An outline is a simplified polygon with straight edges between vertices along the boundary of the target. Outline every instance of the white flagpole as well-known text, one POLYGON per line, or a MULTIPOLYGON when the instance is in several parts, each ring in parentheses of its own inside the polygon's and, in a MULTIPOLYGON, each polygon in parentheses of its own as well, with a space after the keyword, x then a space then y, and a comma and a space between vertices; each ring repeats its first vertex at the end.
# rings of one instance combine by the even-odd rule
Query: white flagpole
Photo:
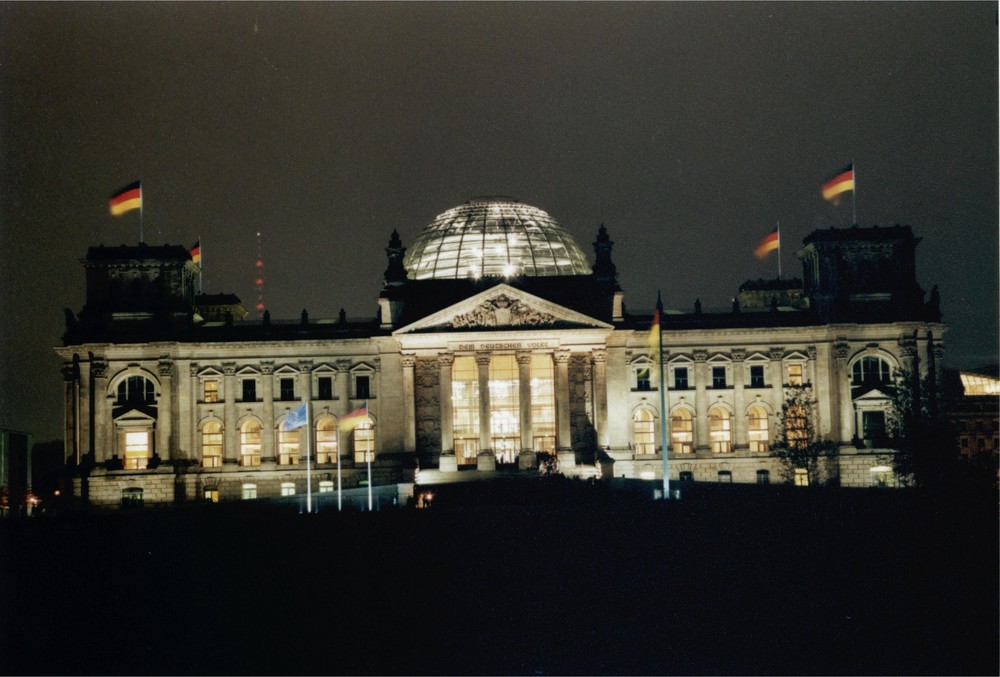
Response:
POLYGON ((306 410, 306 447, 307 469, 307 513, 312 513, 311 472, 311 446, 310 439, 312 435, 312 426, 309 402, 305 402, 306 410))
MULTIPOLYGON (((371 456, 373 453, 373 449, 371 450, 366 450, 367 469, 368 479, 368 509, 370 513, 373 507, 372 504, 372 487, 371 464, 371 456)), ((365 414, 366 422, 367 424, 368 412, 368 403, 366 399, 365 408, 365 414)))
POLYGON ((337 501, 338 512, 342 510, 342 495, 341 472, 342 450, 342 441, 340 424, 338 421, 337 431, 337 501))

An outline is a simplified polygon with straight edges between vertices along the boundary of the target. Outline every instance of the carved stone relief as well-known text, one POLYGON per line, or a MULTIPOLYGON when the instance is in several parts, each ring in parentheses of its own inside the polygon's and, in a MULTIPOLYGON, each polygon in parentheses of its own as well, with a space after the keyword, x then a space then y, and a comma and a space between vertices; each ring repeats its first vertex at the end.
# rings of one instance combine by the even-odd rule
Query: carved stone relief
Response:
POLYGON ((478 327, 531 326, 553 324, 556 320, 555 316, 531 308, 519 300, 502 293, 481 304, 470 312, 454 317, 451 322, 451 326, 457 328, 478 327))

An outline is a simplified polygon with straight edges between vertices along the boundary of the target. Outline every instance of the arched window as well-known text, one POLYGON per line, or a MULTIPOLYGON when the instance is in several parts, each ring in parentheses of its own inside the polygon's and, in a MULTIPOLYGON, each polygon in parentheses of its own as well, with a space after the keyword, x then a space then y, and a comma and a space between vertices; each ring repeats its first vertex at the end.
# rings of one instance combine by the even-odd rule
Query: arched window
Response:
POLYGON ((359 463, 363 463, 374 460, 375 438, 374 424, 371 418, 366 416, 353 430, 353 441, 355 462, 359 463))
POLYGON ((240 466, 256 466, 260 465, 261 455, 261 424, 254 419, 248 419, 242 425, 240 433, 240 466))
POLYGON ((750 408, 748 415, 748 434, 749 450, 752 452, 769 452, 769 436, 768 415, 765 409, 759 406, 754 406, 750 408))
POLYGON ((655 425, 653 413, 649 410, 645 408, 640 408, 635 413, 633 419, 634 427, 635 453, 638 455, 651 455, 656 453, 655 444, 655 425))
POLYGON ((300 433, 298 428, 291 430, 284 430, 282 424, 277 431, 277 445, 278 449, 277 460, 279 465, 294 465, 299 463, 299 441, 300 433))
POLYGON ((152 381, 140 375, 126 377, 118 384, 116 405, 143 403, 150 404, 154 402, 154 385, 152 381))
POLYGON ((672 449, 674 454, 689 454, 693 452, 693 419, 690 411, 682 408, 675 411, 671 418, 671 427, 672 449))
POLYGON ((317 423, 315 440, 316 448, 316 462, 319 464, 332 463, 338 463, 338 439, 336 422, 331 418, 321 418, 317 423))
POLYGON ((221 467, 223 454, 223 440, 222 427, 219 421, 213 420, 209 420, 204 423, 201 436, 202 444, 202 465, 206 468, 214 468, 221 467))
POLYGON ((864 356, 855 362, 852 368, 851 385, 854 386, 871 385, 875 386, 880 385, 887 385, 891 384, 891 369, 889 363, 884 359, 878 356, 864 356))
POLYGON ((713 453, 730 453, 732 450, 732 439, 731 418, 729 412, 725 409, 721 407, 716 407, 710 413, 710 437, 713 453))
POLYGON ((756 478, 757 484, 766 485, 770 483, 770 475, 769 470, 765 469, 760 469, 756 471, 756 478))

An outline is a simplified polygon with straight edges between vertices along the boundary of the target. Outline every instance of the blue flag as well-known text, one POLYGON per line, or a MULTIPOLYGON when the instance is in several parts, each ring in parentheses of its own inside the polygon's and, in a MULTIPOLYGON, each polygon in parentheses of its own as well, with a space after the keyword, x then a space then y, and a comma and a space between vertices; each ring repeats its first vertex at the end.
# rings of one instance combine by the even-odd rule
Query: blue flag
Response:
POLYGON ((290 411, 287 416, 282 427, 286 431, 291 430, 295 430, 307 424, 307 403, 305 403, 290 411))

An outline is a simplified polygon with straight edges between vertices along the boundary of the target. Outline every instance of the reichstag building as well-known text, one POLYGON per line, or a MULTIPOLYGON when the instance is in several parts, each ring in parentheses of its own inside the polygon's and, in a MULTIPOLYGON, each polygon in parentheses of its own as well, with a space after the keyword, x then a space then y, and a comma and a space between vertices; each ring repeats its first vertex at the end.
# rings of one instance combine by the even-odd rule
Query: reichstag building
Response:
POLYGON ((817 230, 802 241, 802 279, 748 281, 725 312, 666 311, 662 326, 665 384, 647 344, 652 315, 629 313, 613 259, 613 242, 603 225, 595 235, 592 259, 547 212, 509 198, 478 198, 443 212, 407 246, 392 232, 377 317, 362 320, 301 318, 251 320, 236 296, 196 294, 199 269, 181 245, 90 247, 85 258, 86 304, 77 314, 67 308, 63 345, 55 349, 64 362, 66 457, 77 469, 76 492, 95 506, 139 498, 146 504, 276 497, 297 494, 332 492, 336 478, 346 490, 365 485, 398 486, 401 498, 414 486, 539 472, 540 463, 568 475, 662 479, 662 453, 668 453, 671 480, 754 483, 786 481, 773 449, 788 390, 804 386, 815 401, 811 423, 819 435, 840 445, 819 476, 794 478, 797 483, 894 484, 884 433, 893 373, 908 368, 939 379, 943 330, 935 289, 928 300, 916 280, 914 234, 905 226, 817 230), (286 430, 285 417, 307 401, 311 419, 300 429, 286 430), (361 408, 363 419, 345 431, 340 420, 361 408), (669 439, 660 439, 664 415, 669 439))

